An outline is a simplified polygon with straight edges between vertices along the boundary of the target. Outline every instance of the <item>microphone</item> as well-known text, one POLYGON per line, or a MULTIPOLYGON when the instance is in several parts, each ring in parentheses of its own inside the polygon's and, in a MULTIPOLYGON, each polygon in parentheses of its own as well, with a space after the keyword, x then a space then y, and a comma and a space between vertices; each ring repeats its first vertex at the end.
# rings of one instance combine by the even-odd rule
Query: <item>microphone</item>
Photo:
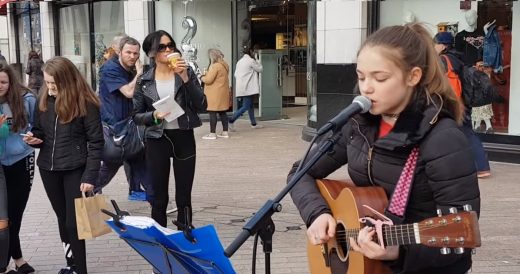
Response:
POLYGON ((321 136, 330 130, 335 130, 339 129, 344 126, 351 117, 356 114, 361 113, 365 113, 370 109, 372 104, 370 99, 364 96, 359 95, 355 97, 351 104, 342 110, 342 111, 329 121, 317 131, 317 136, 321 136))

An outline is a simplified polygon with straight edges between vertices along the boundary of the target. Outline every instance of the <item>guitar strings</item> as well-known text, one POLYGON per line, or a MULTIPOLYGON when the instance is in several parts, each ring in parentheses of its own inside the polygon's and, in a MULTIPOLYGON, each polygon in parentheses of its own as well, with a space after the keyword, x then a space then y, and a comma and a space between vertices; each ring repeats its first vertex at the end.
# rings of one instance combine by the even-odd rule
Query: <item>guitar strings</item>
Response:
MULTIPOLYGON (((383 233, 390 236, 392 238, 403 238, 404 235, 413 235, 413 232, 411 233, 408 232, 409 228, 414 226, 412 224, 407 224, 397 228, 393 231, 391 231, 393 226, 383 226, 383 233), (406 225, 406 228, 402 227, 406 225)), ((344 231, 336 231, 336 239, 346 239, 347 236, 356 238, 359 233, 360 229, 357 228, 353 229, 348 229, 344 231)), ((446 224, 431 225, 427 225, 419 224, 419 232, 427 231, 428 230, 447 226, 456 222, 451 222, 446 224)))

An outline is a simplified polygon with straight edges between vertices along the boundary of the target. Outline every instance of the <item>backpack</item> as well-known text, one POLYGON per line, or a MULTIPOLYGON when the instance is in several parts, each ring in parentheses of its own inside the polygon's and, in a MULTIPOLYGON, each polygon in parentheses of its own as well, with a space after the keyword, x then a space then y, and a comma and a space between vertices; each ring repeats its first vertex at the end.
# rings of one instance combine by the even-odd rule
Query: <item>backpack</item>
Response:
POLYGON ((465 105, 471 107, 478 107, 490 104, 494 102, 499 102, 501 97, 499 94, 497 88, 492 84, 491 80, 487 74, 483 72, 472 66, 468 67, 464 66, 462 71, 463 77, 463 90, 462 94, 465 105))
POLYGON ((447 68, 446 75, 453 90, 458 98, 461 98, 462 92, 462 84, 458 74, 454 70, 450 60, 447 56, 443 55, 440 55, 445 59, 447 66, 447 68))

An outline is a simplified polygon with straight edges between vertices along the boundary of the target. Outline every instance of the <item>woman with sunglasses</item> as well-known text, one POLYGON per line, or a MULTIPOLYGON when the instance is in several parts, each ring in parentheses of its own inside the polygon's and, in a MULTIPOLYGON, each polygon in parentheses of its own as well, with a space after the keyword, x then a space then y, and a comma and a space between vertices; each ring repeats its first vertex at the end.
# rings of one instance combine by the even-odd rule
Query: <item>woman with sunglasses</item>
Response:
POLYGON ((173 158, 173 166, 175 181, 175 199, 178 210, 177 221, 175 223, 180 230, 189 231, 192 227, 192 212, 191 195, 195 171, 196 155, 196 147, 193 129, 202 125, 197 113, 203 111, 207 108, 206 99, 196 75, 184 59, 178 58, 175 64, 171 64, 166 56, 175 52, 180 53, 171 35, 162 30, 158 30, 149 34, 143 41, 143 50, 152 62, 151 68, 143 74, 136 87, 134 95, 134 121, 138 124, 146 126, 146 157, 148 173, 153 184, 154 196, 152 204, 152 218, 162 226, 167 227, 167 219, 166 212, 169 199, 168 191, 170 168, 170 158, 173 158), (170 113, 157 111, 152 104, 168 96, 173 96, 185 113, 169 122, 164 119, 170 113))

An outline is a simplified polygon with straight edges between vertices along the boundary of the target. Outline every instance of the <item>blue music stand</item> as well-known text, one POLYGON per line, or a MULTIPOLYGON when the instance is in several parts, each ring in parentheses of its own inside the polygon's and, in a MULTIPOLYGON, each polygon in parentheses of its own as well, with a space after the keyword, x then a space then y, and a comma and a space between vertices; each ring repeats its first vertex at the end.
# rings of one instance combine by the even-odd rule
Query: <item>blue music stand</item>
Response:
POLYGON ((103 210, 101 211, 113 217, 106 222, 121 238, 152 265, 154 269, 163 274, 178 273, 201 273, 199 274, 235 273, 230 261, 224 254, 224 250, 215 229, 212 225, 196 228, 191 231, 192 235, 195 239, 195 242, 190 242, 181 231, 169 229, 161 226, 152 219, 148 217, 138 216, 129 216, 128 212, 119 210, 117 204, 112 199, 116 214, 103 210))

